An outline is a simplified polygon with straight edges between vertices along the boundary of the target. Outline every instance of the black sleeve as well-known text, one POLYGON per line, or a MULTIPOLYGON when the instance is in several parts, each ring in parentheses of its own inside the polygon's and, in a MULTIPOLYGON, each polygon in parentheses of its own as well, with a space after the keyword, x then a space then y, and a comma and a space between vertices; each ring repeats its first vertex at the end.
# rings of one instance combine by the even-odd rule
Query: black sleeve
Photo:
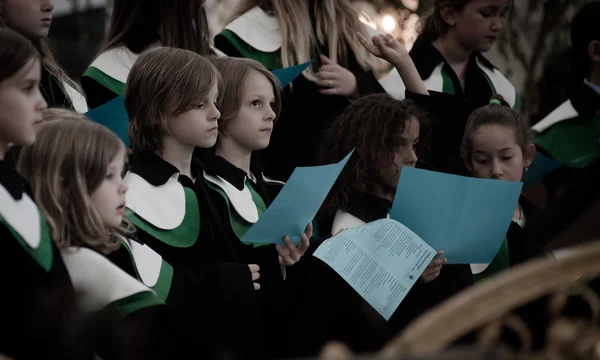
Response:
POLYGON ((430 149, 422 161, 426 162, 429 168, 438 171, 467 176, 470 174, 460 156, 460 149, 465 129, 466 123, 470 114, 476 109, 467 99, 452 95, 433 91, 430 91, 430 95, 425 95, 419 94, 406 90, 406 98, 412 100, 421 108, 429 113, 432 119, 432 133, 429 141, 430 149))
POLYGON ((103 86, 95 80, 84 75, 81 79, 81 84, 87 99, 88 106, 90 110, 100 106, 117 97, 118 95, 110 90, 103 86))
POLYGON ((208 358, 263 359, 261 323, 257 298, 248 266, 244 264, 226 263, 222 262, 215 265, 199 266, 193 269, 188 269, 178 272, 174 278, 168 301, 171 312, 171 316, 176 328, 178 343, 174 345, 180 349, 197 347, 201 338, 204 353, 209 353, 208 358))
POLYGON ((366 71, 364 72, 355 72, 354 74, 357 81, 357 86, 360 96, 363 96, 375 93, 381 93, 386 92, 375 77, 372 71, 366 71))

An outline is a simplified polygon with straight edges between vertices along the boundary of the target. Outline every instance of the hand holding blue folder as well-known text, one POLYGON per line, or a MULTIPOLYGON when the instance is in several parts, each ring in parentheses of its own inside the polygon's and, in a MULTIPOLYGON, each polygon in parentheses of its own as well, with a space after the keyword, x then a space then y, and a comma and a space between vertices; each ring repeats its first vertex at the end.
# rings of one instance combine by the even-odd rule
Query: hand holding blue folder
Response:
POLYGON ((278 195, 259 220, 247 232, 240 241, 244 243, 275 244, 285 245, 283 238, 287 235, 296 246, 299 242, 301 234, 303 234, 308 223, 312 221, 352 154, 352 152, 337 164, 312 167, 299 167, 295 169, 290 178, 278 195))
POLYGON ((417 234, 434 249, 443 250, 449 264, 490 263, 498 251, 508 229, 522 189, 522 183, 506 181, 474 178, 452 175, 407 167, 403 167, 391 212, 391 218, 402 223, 417 234))

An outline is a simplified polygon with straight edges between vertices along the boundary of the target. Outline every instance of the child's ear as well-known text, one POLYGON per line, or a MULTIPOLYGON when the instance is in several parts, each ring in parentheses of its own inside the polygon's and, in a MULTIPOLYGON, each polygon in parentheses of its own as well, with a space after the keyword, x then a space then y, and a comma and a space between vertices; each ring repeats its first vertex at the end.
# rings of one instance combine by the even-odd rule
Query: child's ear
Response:
POLYGON ((462 156, 463 161, 468 170, 472 173, 474 173, 472 163, 471 158, 467 156, 462 156))
POLYGON ((453 6, 449 4, 442 4, 440 7, 440 14, 442 19, 448 26, 453 27, 455 24, 455 18, 456 12, 453 6))
POLYGON ((535 156, 536 151, 536 147, 533 143, 529 143, 526 147, 524 152, 523 155, 523 164, 525 168, 528 168, 533 163, 535 156))
POLYGON ((600 63, 600 41, 596 40, 595 40, 591 42, 590 43, 588 47, 588 54, 593 62, 600 63))

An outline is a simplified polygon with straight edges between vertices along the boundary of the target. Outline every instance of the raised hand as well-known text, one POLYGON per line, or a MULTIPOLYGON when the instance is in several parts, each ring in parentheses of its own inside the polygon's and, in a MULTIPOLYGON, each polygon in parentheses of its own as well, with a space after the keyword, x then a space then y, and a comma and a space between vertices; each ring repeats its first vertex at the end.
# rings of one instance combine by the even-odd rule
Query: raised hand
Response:
POLYGON ((408 52, 405 47, 390 34, 376 36, 372 37, 371 41, 367 40, 361 33, 355 33, 359 41, 367 50, 375 56, 383 59, 389 62, 395 66, 410 58, 408 52))

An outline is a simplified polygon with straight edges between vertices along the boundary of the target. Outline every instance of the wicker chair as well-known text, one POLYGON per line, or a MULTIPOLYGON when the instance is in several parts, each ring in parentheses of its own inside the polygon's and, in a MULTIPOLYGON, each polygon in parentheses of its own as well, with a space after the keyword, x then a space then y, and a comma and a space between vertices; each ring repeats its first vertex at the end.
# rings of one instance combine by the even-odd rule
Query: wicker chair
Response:
MULTIPOLYGON (((469 355, 463 351, 461 359, 492 359, 490 355, 477 349, 494 348, 504 327, 511 329, 521 340, 522 348, 518 353, 497 355, 515 359, 588 360, 600 359, 600 328, 596 322, 600 313, 600 297, 588 287, 584 279, 592 279, 600 276, 600 241, 594 241, 571 248, 560 259, 546 258, 535 259, 475 285, 442 303, 421 316, 381 350, 376 357, 386 359, 411 359, 419 357, 426 359, 453 359, 450 351, 446 350, 454 341, 471 332, 478 330, 478 343, 469 355), (518 308, 542 297, 549 297, 548 313, 550 320, 544 348, 535 352, 532 349, 532 335, 527 324, 511 313, 518 308), (580 295, 587 303, 593 314, 591 319, 574 319, 561 316, 561 311, 572 294, 580 295)), ((351 353, 339 344, 330 344, 323 352, 321 359, 352 359, 351 353)))

